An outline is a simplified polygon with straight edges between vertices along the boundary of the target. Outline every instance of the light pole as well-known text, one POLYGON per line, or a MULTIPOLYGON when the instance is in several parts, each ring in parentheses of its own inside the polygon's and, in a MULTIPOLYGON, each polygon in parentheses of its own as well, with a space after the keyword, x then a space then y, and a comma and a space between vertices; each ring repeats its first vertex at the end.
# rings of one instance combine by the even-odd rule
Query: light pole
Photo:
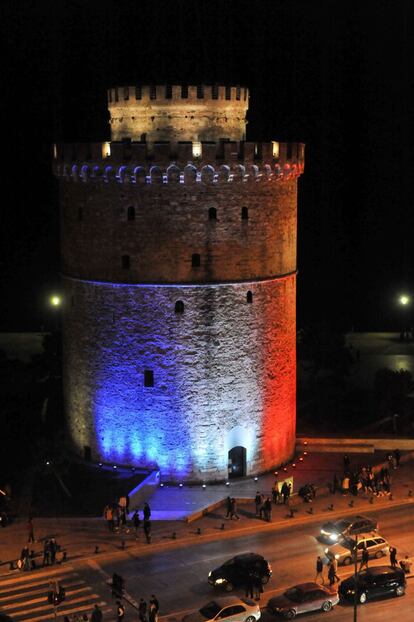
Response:
POLYGON ((354 611, 353 622, 357 622, 358 592, 357 586, 358 580, 358 560, 357 556, 358 550, 358 534, 354 537, 356 538, 355 542, 354 553, 354 591, 355 589, 354 596, 354 611))
POLYGON ((402 325, 400 335, 400 340, 404 340, 409 338, 409 328, 407 322, 408 310, 411 302, 410 297, 406 294, 401 294, 398 299, 398 301, 401 311, 401 317, 402 325))

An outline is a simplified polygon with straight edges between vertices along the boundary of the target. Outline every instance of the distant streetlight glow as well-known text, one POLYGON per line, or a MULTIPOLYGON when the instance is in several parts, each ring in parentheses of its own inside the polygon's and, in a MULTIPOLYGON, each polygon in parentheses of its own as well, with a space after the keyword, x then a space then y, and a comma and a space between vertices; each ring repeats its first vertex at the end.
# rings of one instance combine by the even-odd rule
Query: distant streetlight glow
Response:
POLYGON ((408 305, 410 301, 410 298, 406 295, 401 295, 399 299, 400 304, 404 306, 408 305))
POLYGON ((55 307, 57 307, 61 305, 61 297, 57 295, 52 295, 50 298, 50 304, 55 307))

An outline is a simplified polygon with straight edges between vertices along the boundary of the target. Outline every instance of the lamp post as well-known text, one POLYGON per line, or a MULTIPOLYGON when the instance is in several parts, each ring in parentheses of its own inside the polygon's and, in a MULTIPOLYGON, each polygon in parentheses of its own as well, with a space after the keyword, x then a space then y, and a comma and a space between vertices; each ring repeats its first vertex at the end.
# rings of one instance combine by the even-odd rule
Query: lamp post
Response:
POLYGON ((54 310, 55 318, 55 330, 58 331, 59 325, 59 310, 62 304, 62 299, 60 295, 56 294, 52 294, 49 298, 49 303, 53 310, 54 310))
POLYGON ((355 589, 354 596, 354 609, 353 622, 357 622, 358 592, 357 586, 358 578, 358 560, 357 556, 358 550, 358 534, 354 537, 356 537, 354 551, 354 591, 355 589))
POLYGON ((400 335, 400 340, 402 341, 409 338, 409 328, 407 324, 408 309, 409 309, 411 301, 409 296, 406 294, 401 294, 398 299, 398 301, 401 311, 401 321, 402 323, 400 335))

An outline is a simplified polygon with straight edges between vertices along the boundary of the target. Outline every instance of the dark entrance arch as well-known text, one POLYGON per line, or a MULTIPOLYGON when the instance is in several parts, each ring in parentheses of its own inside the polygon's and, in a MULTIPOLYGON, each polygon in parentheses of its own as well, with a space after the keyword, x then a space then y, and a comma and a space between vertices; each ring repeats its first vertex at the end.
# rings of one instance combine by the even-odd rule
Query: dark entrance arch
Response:
POLYGON ((228 462, 229 478, 242 477, 246 475, 246 448, 242 446, 236 446, 231 449, 228 453, 228 462))

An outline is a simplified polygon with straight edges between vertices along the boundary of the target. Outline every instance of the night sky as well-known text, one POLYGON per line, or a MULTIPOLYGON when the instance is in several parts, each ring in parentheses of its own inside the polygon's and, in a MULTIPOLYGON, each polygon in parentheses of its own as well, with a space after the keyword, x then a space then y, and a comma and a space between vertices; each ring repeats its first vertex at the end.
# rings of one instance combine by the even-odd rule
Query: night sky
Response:
POLYGON ((306 143, 306 173, 300 180, 298 257, 298 319, 300 327, 321 318, 342 329, 372 330, 391 329, 398 325, 395 299, 400 291, 413 289, 413 75, 413 3, 409 0, 322 1, 270 0, 171 1, 15 0, 1 3, 0 18, 5 54, 2 58, 2 120, 3 142, 0 269, 1 287, 0 330, 36 330, 51 320, 46 304, 47 294, 59 285, 59 238, 57 184, 51 175, 50 146, 54 141, 97 141, 109 138, 106 105, 106 89, 111 86, 137 83, 242 84, 251 88, 248 140, 298 140, 306 143))

